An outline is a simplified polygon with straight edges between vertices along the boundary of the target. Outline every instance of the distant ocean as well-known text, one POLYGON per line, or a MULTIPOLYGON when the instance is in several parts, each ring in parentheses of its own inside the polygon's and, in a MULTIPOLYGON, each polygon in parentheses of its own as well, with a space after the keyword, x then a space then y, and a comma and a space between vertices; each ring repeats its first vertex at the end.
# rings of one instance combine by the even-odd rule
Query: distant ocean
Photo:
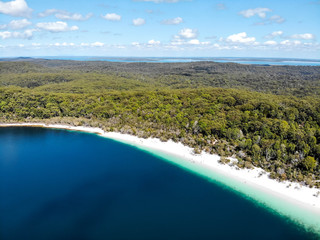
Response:
POLYGON ((313 66, 320 66, 320 59, 309 59, 287 58, 249 58, 244 57, 240 58, 236 57, 180 57, 182 58, 174 57, 111 57, 77 56, 54 56, 56 57, 48 56, 44 56, 42 57, 36 57, 39 58, 49 59, 64 60, 89 61, 98 61, 121 62, 158 62, 162 63, 179 62, 197 62, 201 61, 224 62, 229 62, 243 64, 273 65, 280 65, 313 66))

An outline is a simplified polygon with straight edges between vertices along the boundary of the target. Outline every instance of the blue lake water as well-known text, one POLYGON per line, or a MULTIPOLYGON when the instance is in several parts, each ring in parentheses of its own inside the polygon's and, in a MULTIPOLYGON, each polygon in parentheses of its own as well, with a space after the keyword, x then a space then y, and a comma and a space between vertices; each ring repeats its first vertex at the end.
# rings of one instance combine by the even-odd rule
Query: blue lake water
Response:
POLYGON ((92 134, 61 130, 21 127, 12 127, 8 128, 0 128, 0 239, 78 239, 247 239, 316 239, 320 236, 310 232, 288 219, 266 209, 260 205, 250 201, 229 189, 216 184, 169 163, 161 158, 131 146, 92 134))
POLYGON ((282 65, 305 66, 320 66, 320 59, 304 59, 282 58, 251 58, 229 57, 180 57, 182 58, 176 57, 105 57, 83 56, 45 56, 40 58, 62 60, 88 61, 98 61, 121 62, 158 62, 162 63, 179 62, 196 62, 203 61, 224 62, 228 62, 244 64, 272 65, 282 65))

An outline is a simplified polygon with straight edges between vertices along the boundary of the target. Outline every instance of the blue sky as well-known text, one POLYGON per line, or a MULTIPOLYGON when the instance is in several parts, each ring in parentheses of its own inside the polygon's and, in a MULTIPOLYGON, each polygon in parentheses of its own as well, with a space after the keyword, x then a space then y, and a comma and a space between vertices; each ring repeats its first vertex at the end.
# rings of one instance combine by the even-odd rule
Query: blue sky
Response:
POLYGON ((92 0, 79 0, 75 1, 67 0, 15 0, 11 1, 0 1, 0 57, 21 56, 166 56, 179 57, 184 56, 223 57, 287 57, 320 59, 320 0, 224 0, 220 1, 210 0, 120 0, 116 1, 92 0))

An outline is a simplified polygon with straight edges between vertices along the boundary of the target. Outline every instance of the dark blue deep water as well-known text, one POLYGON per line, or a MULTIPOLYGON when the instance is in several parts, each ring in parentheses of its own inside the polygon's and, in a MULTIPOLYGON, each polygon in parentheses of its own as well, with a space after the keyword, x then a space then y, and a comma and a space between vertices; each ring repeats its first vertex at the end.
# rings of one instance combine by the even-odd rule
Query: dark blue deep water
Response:
POLYGON ((228 190, 136 148, 91 134, 61 130, 22 127, 0 128, 0 240, 13 239, 46 239, 73 239, 77 240, 92 239, 249 239, 316 239, 315 235, 306 231, 283 217, 276 215, 228 190))

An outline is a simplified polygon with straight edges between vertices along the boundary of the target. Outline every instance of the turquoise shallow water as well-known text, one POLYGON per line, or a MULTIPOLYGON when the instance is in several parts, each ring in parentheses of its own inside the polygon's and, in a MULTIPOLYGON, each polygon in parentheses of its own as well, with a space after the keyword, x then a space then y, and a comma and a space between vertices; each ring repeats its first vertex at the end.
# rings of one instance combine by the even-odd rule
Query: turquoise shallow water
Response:
MULTIPOLYGON (((320 215, 313 212, 312 209, 308 209, 300 207, 293 203, 291 203, 279 197, 263 191, 257 188, 250 186, 244 184, 233 179, 227 177, 218 173, 211 173, 213 172, 201 166, 197 166, 189 162, 185 162, 185 160, 163 154, 163 158, 166 160, 192 172, 211 181, 215 183, 221 187, 229 189, 234 191, 243 197, 267 209, 272 212, 288 217, 292 221, 298 224, 311 231, 315 232, 320 235, 320 215)), ((157 155, 161 156, 162 154, 158 152, 157 155)))
MULTIPOLYGON (((134 147, 95 135, 71 131, 20 127, 0 128, 0 239, 135 239, 316 239, 320 236, 296 224, 290 219, 268 209, 256 201, 249 200, 241 194, 237 193, 225 184, 221 184, 222 176, 216 176, 217 180, 200 177, 190 171, 183 161, 161 153, 142 151, 134 147)), ((201 169, 193 169, 205 176, 201 169)))

